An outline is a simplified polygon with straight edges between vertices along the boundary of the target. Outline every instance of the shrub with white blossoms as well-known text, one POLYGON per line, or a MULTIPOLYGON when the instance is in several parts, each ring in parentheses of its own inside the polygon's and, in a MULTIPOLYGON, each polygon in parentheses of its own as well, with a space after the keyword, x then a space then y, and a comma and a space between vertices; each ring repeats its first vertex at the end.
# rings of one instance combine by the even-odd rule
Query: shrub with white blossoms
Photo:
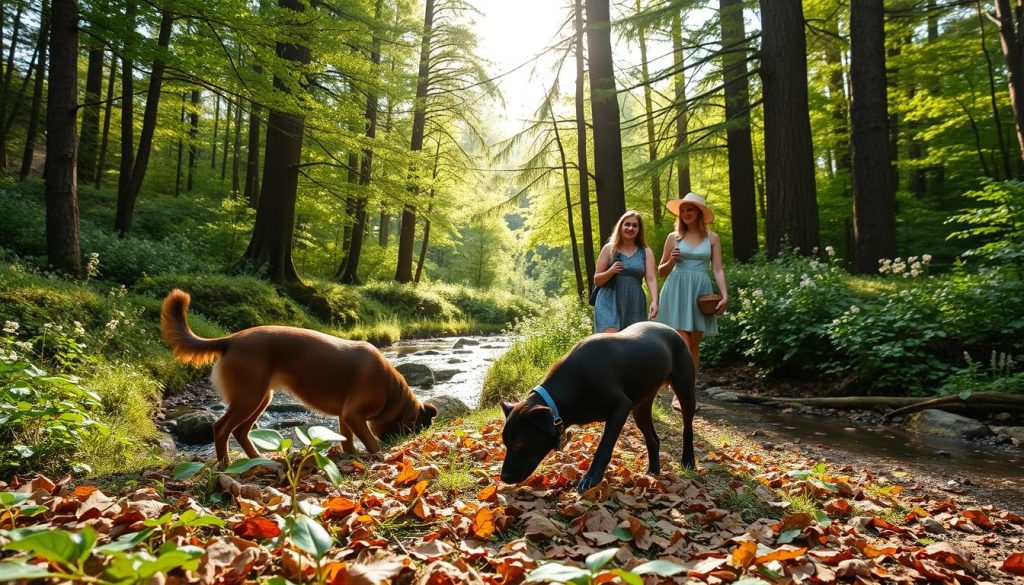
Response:
POLYGON ((904 278, 915 278, 924 274, 932 259, 931 254, 924 254, 919 258, 914 255, 904 260, 900 256, 893 259, 879 259, 879 272, 884 275, 889 274, 894 275, 899 275, 904 278))

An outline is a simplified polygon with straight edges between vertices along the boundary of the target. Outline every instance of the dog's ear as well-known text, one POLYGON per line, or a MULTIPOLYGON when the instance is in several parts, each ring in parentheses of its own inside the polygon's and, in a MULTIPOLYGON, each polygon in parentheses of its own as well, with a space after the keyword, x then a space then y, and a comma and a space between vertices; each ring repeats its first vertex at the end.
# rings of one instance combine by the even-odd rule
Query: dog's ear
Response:
POLYGON ((424 403, 424 411, 428 414, 431 419, 435 417, 438 413, 437 409, 434 405, 429 403, 424 403))
POLYGON ((506 420, 515 406, 514 404, 502 401, 501 406, 504 413, 506 420))
POLYGON ((534 425, 549 434, 557 438, 559 433, 555 426, 552 410, 548 406, 536 405, 529 408, 526 412, 527 419, 534 425))

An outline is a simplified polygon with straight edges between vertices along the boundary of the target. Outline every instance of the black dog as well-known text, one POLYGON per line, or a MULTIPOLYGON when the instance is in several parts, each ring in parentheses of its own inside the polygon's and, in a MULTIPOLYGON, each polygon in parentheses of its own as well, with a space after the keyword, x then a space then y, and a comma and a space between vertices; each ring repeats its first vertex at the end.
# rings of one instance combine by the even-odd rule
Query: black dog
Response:
POLYGON ((669 382, 682 406, 684 426, 684 442, 682 465, 688 469, 695 466, 692 425, 695 409, 695 373, 691 356, 684 341, 674 329, 662 324, 648 321, 632 325, 618 333, 596 334, 583 339, 563 358, 552 367, 543 381, 521 403, 502 405, 506 418, 503 435, 506 452, 500 479, 506 483, 518 483, 530 476, 547 453, 562 446, 565 426, 605 421, 605 429, 591 465, 577 487, 581 492, 599 483, 610 461, 614 446, 630 412, 645 439, 649 462, 647 473, 655 475, 660 472, 659 450, 660 442, 653 425, 652 404, 662 383, 669 382))

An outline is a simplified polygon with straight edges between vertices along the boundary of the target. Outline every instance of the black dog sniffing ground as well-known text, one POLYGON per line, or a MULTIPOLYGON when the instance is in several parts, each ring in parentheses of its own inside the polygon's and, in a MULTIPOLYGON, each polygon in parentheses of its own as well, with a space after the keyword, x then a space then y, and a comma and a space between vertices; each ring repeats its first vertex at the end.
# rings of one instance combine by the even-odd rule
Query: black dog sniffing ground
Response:
POLYGON ((674 329, 656 322, 649 321, 635 324, 617 333, 599 333, 583 339, 563 358, 553 366, 539 386, 535 387, 524 400, 516 404, 503 403, 506 420, 502 436, 506 451, 500 478, 504 483, 517 483, 526 479, 550 451, 561 448, 568 425, 605 421, 605 428, 589 469, 576 487, 581 492, 600 482, 611 459, 613 449, 630 412, 644 437, 648 454, 648 474, 660 474, 659 448, 660 442, 653 425, 651 407, 660 387, 667 382, 678 397, 682 410, 684 426, 684 443, 682 465, 687 468, 695 467, 692 423, 696 406, 694 365, 686 344, 674 329))

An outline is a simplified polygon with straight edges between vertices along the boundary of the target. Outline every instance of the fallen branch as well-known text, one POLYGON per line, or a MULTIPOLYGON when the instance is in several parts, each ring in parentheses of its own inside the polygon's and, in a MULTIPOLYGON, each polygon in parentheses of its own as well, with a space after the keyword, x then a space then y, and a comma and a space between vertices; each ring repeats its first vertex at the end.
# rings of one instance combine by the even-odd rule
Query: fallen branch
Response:
POLYGON ((977 393, 971 394, 964 400, 958 395, 954 395, 928 399, 893 410, 884 415, 882 419, 888 419, 898 416, 902 416, 937 406, 955 406, 989 411, 994 410, 1005 411, 1009 410, 1018 411, 1024 410, 1024 395, 991 392, 987 393, 977 393))

